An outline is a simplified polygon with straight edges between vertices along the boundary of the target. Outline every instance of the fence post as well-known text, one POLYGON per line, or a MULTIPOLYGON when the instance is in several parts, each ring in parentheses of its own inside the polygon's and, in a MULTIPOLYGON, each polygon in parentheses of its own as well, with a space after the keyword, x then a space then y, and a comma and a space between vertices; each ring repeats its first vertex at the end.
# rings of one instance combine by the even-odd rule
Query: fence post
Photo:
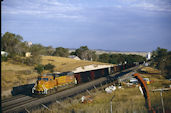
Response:
POLYGON ((111 109, 110 107, 110 112, 112 113, 112 101, 114 97, 114 95, 113 95, 110 101, 110 105, 111 109))

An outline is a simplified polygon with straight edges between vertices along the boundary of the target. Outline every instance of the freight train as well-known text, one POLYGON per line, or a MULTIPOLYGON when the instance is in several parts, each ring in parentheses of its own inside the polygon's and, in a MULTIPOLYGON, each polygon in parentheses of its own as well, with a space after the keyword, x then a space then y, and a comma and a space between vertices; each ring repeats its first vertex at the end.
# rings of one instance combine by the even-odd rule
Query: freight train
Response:
POLYGON ((99 69, 88 71, 75 73, 71 72, 56 73, 53 73, 39 76, 37 80, 37 81, 32 89, 32 93, 35 94, 48 94, 52 91, 50 90, 57 90, 61 87, 71 86, 87 82, 94 80, 101 77, 105 77, 109 75, 135 66, 137 64, 126 64, 122 65, 112 66, 111 67, 99 69))

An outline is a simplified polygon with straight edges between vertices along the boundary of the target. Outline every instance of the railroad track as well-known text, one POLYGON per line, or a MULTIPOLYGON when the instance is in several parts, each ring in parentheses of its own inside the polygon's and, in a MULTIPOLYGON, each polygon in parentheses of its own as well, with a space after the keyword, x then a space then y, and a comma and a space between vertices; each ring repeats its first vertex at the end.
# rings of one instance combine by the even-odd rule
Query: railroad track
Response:
POLYGON ((139 66, 137 66, 132 68, 131 68, 108 76, 109 77, 102 77, 98 79, 85 83, 69 89, 67 90, 62 91, 55 94, 50 95, 43 98, 36 98, 29 96, 24 96, 20 95, 15 98, 8 99, 1 101, 2 105, 2 109, 1 107, 3 113, 20 112, 28 108, 34 107, 39 105, 41 104, 45 104, 51 102, 55 102, 55 101, 60 99, 63 98, 78 94, 79 93, 91 88, 100 84, 102 84, 107 81, 110 81, 115 80, 120 77, 134 70, 137 70, 139 66))
POLYGON ((22 94, 14 96, 13 96, 9 98, 1 100, 1 103, 3 103, 14 100, 20 98, 24 97, 26 95, 20 95, 22 94))

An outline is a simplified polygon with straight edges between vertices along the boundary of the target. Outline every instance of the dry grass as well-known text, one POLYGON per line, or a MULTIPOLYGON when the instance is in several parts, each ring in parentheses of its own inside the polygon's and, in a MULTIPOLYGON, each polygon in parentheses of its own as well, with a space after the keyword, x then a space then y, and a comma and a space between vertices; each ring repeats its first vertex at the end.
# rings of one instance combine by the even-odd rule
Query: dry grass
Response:
MULTIPOLYGON (((71 98, 65 100, 61 102, 61 105, 55 103, 49 106, 49 108, 53 110, 53 113, 92 113, 110 113, 110 100, 114 94, 115 96, 113 100, 112 99, 113 111, 115 113, 124 113, 126 112, 131 113, 135 112, 142 113, 146 113, 147 111, 147 110, 144 105, 145 101, 144 102, 144 98, 140 93, 137 87, 133 87, 135 88, 119 89, 118 89, 114 92, 110 94, 108 94, 103 91, 99 91, 95 93, 92 103, 84 104, 79 101, 80 97, 81 98, 81 94, 78 96, 71 99, 71 98), (61 106, 62 105, 64 106, 61 106)), ((51 112, 43 108, 40 109, 31 111, 34 113, 51 112)), ((82 94, 82 95, 86 95, 87 94, 82 94)))
MULTIPOLYGON (((16 64, 10 63, 13 61, 10 61, 6 62, 1 62, 1 81, 2 79, 1 84, 2 90, 6 90, 16 86, 27 84, 28 84, 28 80, 33 79, 35 79, 38 75, 38 73, 34 70, 34 66, 28 66, 24 64, 16 64)), ((76 60, 69 58, 60 57, 50 56, 42 56, 42 60, 41 64, 46 64, 50 63, 54 65, 55 65, 55 67, 54 71, 61 72, 70 71, 78 67, 83 66, 94 64, 104 64, 106 63, 94 62, 80 60, 76 60)), ((44 71, 44 73, 49 73, 46 71, 44 71)))
MULTIPOLYGON (((126 87, 123 89, 118 89, 114 92, 110 94, 105 93, 104 90, 100 90, 96 92, 95 93, 92 103, 83 104, 79 102, 81 97, 89 94, 87 93, 80 94, 72 98, 69 98, 63 101, 61 101, 61 104, 54 103, 48 106, 52 111, 52 112, 44 108, 41 108, 36 110, 32 110, 32 113, 110 113, 110 100, 114 94, 115 96, 112 101, 113 107, 113 113, 135 113, 133 112, 140 113, 148 113, 148 111, 145 105, 145 100, 143 96, 140 92, 138 87, 126 87)), ((158 92, 153 93, 152 91, 153 89, 162 88, 167 86, 171 84, 171 82, 165 79, 165 78, 158 74, 139 74, 143 77, 147 77, 151 79, 149 80, 154 80, 154 82, 147 86, 150 92, 150 95, 152 107, 159 113, 162 112, 161 102, 160 97, 160 93, 158 92)), ((165 108, 167 110, 169 110, 171 105, 171 91, 166 91, 168 92, 163 92, 163 96, 165 108)), ((95 91, 90 91, 91 93, 95 91)), ((152 70, 152 67, 151 70, 153 71, 156 69, 152 70)))
POLYGON ((9 62, 2 62, 1 65, 2 66, 1 69, 1 86, 2 90, 8 89, 13 87, 15 86, 22 85, 27 83, 27 80, 37 77, 38 75, 36 71, 34 71, 34 67, 32 66, 27 66, 23 64, 13 64, 9 62))
POLYGON ((42 61, 41 63, 45 65, 46 64, 50 63, 54 65, 55 65, 55 67, 54 71, 64 72, 69 71, 71 71, 78 67, 81 67, 94 64, 97 65, 102 64, 100 65, 104 65, 108 63, 95 62, 89 61, 80 60, 76 60, 69 58, 60 57, 50 56, 42 56, 42 61))
POLYGON ((145 67, 140 70, 148 73, 156 74, 160 74, 160 71, 151 67, 145 67))

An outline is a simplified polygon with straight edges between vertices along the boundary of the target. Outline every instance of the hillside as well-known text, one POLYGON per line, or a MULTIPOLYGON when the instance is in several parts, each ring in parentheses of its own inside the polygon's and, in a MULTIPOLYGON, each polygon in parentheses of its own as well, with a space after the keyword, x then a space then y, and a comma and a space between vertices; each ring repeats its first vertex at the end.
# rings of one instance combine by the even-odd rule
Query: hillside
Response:
MULTIPOLYGON (((111 93, 106 93, 104 89, 109 85, 106 85, 95 89, 89 90, 89 92, 90 93, 86 92, 81 93, 74 97, 70 98, 70 97, 64 100, 57 103, 54 103, 48 106, 49 109, 56 113, 110 113, 110 104, 111 99, 112 99, 113 113, 148 113, 148 110, 145 104, 145 100, 143 95, 141 93, 138 86, 136 85, 127 86, 124 81, 122 84, 122 88, 117 87, 116 85, 116 90, 111 93), (90 96, 92 101, 81 103, 81 100, 82 96, 90 96)), ((159 72, 158 74, 159 70, 153 68, 147 67, 149 68, 142 68, 143 72, 146 70, 146 73, 139 73, 142 78, 147 77, 152 81, 153 81, 151 84, 147 85, 149 90, 151 103, 152 107, 157 113, 161 113, 162 111, 160 92, 152 92, 153 89, 164 88, 169 86, 171 82, 163 77, 159 72), (151 74, 151 72, 155 71, 156 73, 151 74)), ((163 96, 165 108, 166 113, 170 113, 171 109, 170 110, 171 102, 171 92, 169 91, 165 91, 164 93, 163 91, 163 96)), ((42 107, 42 108, 32 110, 31 113, 39 113, 46 112, 51 113, 47 109, 42 107)))
MULTIPOLYGON (((38 73, 34 70, 34 66, 29 66, 22 64, 13 64, 11 60, 7 61, 9 62, 1 62, 1 81, 2 79, 1 84, 2 90, 10 89, 11 88, 15 86, 23 85, 24 84, 29 84, 27 83, 32 82, 32 80, 38 77, 38 73)), ((42 56, 42 59, 41 64, 46 64, 50 63, 54 65, 55 65, 55 67, 54 71, 56 72, 60 72, 71 71, 75 69, 76 68, 85 66, 94 64, 95 65, 103 65, 106 63, 95 62, 79 60, 75 60, 70 58, 57 57, 53 56, 42 56)), ((48 72, 44 72, 42 73, 46 73, 48 72)))

